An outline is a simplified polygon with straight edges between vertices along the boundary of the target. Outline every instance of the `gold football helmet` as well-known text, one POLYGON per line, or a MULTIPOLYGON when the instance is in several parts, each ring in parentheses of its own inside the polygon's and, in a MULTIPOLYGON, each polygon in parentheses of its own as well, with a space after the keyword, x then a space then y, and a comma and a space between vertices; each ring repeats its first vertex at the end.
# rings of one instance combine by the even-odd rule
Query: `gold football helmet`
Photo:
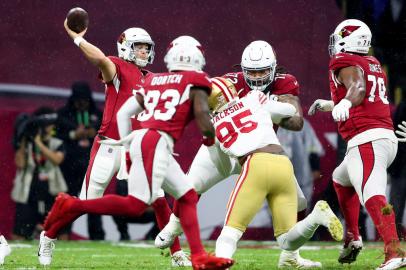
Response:
POLYGON ((208 103, 211 111, 215 113, 222 111, 228 103, 238 97, 237 91, 233 83, 227 79, 222 77, 215 77, 211 78, 212 84, 212 90, 211 94, 208 99, 208 103))

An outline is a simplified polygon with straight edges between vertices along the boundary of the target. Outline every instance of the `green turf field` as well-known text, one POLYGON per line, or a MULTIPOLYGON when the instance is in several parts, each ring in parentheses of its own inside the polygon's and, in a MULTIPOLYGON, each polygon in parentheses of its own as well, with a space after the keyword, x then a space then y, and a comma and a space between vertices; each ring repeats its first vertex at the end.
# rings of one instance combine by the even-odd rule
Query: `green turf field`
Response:
MULTIPOLYGON (((168 254, 164 254, 159 250, 153 247, 151 242, 125 242, 121 243, 99 242, 75 241, 67 242, 59 241, 56 244, 52 265, 48 269, 139 269, 143 270, 158 269, 171 269, 168 254)), ((358 261, 350 266, 346 265, 342 266, 337 262, 337 258, 339 250, 337 243, 329 242, 312 242, 302 249, 301 253, 304 257, 321 261, 323 265, 323 269, 349 269, 353 270, 360 269, 373 269, 379 265, 383 260, 382 249, 382 243, 374 243, 366 244, 366 246, 360 255, 358 261)), ((270 269, 277 269, 276 265, 280 251, 277 248, 275 242, 241 242, 235 257, 237 264, 231 269, 245 269, 249 270, 270 269)), ((14 242, 10 241, 13 251, 4 264, 0 269, 45 269, 37 262, 37 241, 29 242, 14 242)), ((207 242, 207 250, 213 251, 214 242, 207 242)))

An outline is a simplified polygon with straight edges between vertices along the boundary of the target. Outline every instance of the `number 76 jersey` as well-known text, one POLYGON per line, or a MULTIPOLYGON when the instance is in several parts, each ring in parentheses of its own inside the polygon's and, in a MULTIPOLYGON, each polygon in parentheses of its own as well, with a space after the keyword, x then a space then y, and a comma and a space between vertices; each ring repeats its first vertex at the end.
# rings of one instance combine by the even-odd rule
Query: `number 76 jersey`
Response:
POLYGON ((229 102, 226 109, 218 113, 211 119, 214 126, 217 140, 220 144, 221 149, 228 155, 234 157, 241 157, 255 150, 271 144, 281 145, 274 130, 270 112, 266 107, 268 99, 261 91, 250 91, 245 97, 229 102))
POLYGON ((370 129, 381 128, 393 130, 393 126, 390 113, 390 109, 386 91, 386 75, 379 62, 374 56, 364 56, 348 53, 339 53, 330 59, 329 70, 329 76, 331 95, 334 104, 338 104, 345 96, 348 90, 337 80, 337 76, 340 69, 352 66, 355 66, 361 69, 364 75, 366 90, 364 99, 360 105, 350 108, 349 115, 349 119, 343 122, 338 122, 338 130, 342 137, 347 141, 359 134, 370 129))

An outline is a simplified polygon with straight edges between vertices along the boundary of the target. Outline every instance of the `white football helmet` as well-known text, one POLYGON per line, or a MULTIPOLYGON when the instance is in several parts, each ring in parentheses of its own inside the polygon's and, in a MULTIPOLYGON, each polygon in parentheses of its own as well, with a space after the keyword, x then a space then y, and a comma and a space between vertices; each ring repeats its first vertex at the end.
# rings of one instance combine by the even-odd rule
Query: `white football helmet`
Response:
POLYGON ((171 47, 183 44, 189 44, 193 46, 195 46, 201 50, 204 55, 204 53, 203 48, 199 41, 194 38, 195 37, 188 36, 184 35, 186 36, 180 36, 175 39, 170 43, 169 48, 171 48, 171 47))
POLYGON ((117 42, 118 56, 123 59, 134 63, 140 67, 144 67, 148 64, 152 64, 154 59, 155 54, 154 49, 154 43, 150 36, 144 29, 140 28, 129 28, 122 33, 119 38, 117 42), (134 46, 139 43, 148 44, 149 46, 148 58, 146 60, 137 58, 136 52, 134 46))
POLYGON ((244 78, 246 82, 252 90, 264 91, 269 84, 274 80, 276 68, 276 57, 274 51, 270 44, 265 41, 258 40, 249 44, 244 50, 242 55, 241 64, 242 69, 244 78), (270 72, 261 77, 252 77, 247 73, 250 71, 262 71, 267 69, 270 72))
POLYGON ((165 62, 169 71, 182 70, 188 70, 201 71, 205 65, 205 59, 202 50, 197 46, 201 44, 195 39, 191 37, 187 36, 182 36, 172 41, 164 58, 164 62, 165 62))
POLYGON ((363 54, 368 54, 371 43, 372 34, 368 26, 363 22, 359 20, 355 19, 347 19, 339 24, 336 28, 333 34, 330 35, 329 50, 330 57, 338 53, 345 52, 349 52, 363 54))

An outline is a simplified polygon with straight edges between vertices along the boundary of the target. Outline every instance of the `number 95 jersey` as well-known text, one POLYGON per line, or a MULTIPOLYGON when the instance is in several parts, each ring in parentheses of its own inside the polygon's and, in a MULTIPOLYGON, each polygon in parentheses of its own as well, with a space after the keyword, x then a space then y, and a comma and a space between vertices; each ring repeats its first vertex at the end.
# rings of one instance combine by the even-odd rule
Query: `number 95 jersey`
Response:
POLYGON ((362 71, 364 75, 366 91, 364 99, 360 105, 350 108, 349 119, 343 122, 338 122, 338 130, 344 140, 348 141, 357 135, 367 130, 379 128, 393 130, 393 126, 391 118, 389 104, 386 93, 386 76, 379 62, 375 57, 369 56, 364 56, 348 53, 339 53, 330 59, 329 70, 329 76, 331 95, 334 104, 338 104, 345 96, 348 90, 337 79, 338 71, 343 68, 354 66, 359 67, 362 71))
POLYGON ((227 105, 226 109, 218 113, 211 119, 214 126, 217 139, 223 152, 233 157, 241 157, 255 150, 271 144, 281 145, 274 131, 270 112, 266 109, 265 105, 268 100, 266 96, 261 91, 250 91, 245 97, 231 101, 227 105))

